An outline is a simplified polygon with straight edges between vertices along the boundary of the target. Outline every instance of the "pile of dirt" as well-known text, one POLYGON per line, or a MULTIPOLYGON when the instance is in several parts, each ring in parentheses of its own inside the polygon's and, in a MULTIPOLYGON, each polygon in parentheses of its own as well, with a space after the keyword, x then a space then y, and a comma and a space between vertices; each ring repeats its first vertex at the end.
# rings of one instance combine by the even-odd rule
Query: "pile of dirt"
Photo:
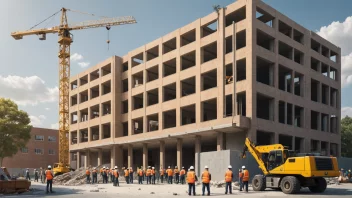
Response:
MULTIPOLYGON (((53 184, 60 185, 71 186, 75 186, 79 185, 86 184, 86 169, 84 168, 79 168, 79 169, 54 177, 53 182, 53 184)), ((105 166, 105 167, 109 166, 109 164, 106 164, 96 167, 97 172, 98 171, 105 166)), ((100 183, 102 183, 102 178, 98 172, 97 182, 100 183)), ((92 177, 91 180, 92 182, 92 177)))

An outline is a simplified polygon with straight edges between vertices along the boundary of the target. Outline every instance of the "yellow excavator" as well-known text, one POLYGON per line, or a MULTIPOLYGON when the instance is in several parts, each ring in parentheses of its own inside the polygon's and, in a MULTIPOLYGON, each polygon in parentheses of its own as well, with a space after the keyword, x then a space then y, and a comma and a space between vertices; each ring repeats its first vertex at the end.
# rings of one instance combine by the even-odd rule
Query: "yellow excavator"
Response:
POLYGON ((264 175, 255 175, 252 181, 252 186, 254 191, 263 191, 267 188, 277 189, 281 189, 284 194, 295 194, 299 192, 302 187, 308 187, 311 192, 316 193, 320 193, 324 192, 327 186, 327 183, 324 177, 338 177, 339 175, 338 165, 336 157, 315 156, 311 154, 306 154, 298 155, 293 151, 288 150, 287 148, 280 144, 276 144, 259 146, 254 145, 248 138, 246 138, 243 152, 241 156, 242 158, 246 157, 246 151, 249 151, 257 162, 264 175))

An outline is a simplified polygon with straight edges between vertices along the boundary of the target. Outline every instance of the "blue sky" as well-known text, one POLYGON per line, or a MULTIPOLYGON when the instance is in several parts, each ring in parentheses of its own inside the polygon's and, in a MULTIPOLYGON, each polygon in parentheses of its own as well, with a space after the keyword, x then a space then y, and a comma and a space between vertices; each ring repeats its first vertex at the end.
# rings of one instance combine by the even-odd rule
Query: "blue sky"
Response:
MULTIPOLYGON (((158 0, 104 0, 100 1, 94 0, 78 0, 74 1, 64 0, 57 1, 47 0, 6 0, 1 2, 3 8, 0 14, 0 61, 0 97, 8 97, 17 101, 21 109, 26 110, 31 116, 32 122, 35 126, 46 127, 56 127, 58 116, 57 88, 58 82, 58 61, 57 54, 58 50, 57 35, 47 35, 47 41, 39 41, 36 36, 25 37, 22 41, 15 41, 9 34, 14 31, 26 30, 64 7, 108 17, 133 15, 139 23, 132 25, 113 27, 110 31, 110 49, 108 50, 106 42, 107 38, 107 32, 105 28, 92 29, 72 32, 74 36, 74 41, 71 47, 71 54, 78 53, 77 60, 71 62, 71 75, 74 75, 86 69, 82 65, 92 66, 114 55, 123 55, 130 51, 158 38, 170 32, 212 12, 212 5, 217 4, 224 6, 231 4, 234 0, 180 0, 176 1, 166 0, 162 1, 158 0)), ((344 58, 344 75, 346 82, 342 91, 342 98, 343 114, 352 114, 352 100, 350 100, 352 88, 352 71, 352 16, 349 21, 345 19, 351 15, 352 1, 346 0, 333 1, 323 0, 265 0, 263 1, 308 29, 323 32, 327 39, 342 47, 344 58), (342 32, 342 36, 335 33, 342 32), (340 22, 332 24, 333 21, 340 22)), ((68 12, 69 23, 95 19, 96 17, 68 12)), ((59 14, 53 19, 38 27, 50 27, 59 24, 59 14)))

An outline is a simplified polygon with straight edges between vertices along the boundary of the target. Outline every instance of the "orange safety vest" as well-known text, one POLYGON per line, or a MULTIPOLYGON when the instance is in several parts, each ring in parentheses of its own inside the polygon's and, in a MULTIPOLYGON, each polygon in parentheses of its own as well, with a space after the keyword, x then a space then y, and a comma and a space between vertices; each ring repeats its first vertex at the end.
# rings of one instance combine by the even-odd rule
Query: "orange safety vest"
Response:
POLYGON ((243 173, 243 181, 249 181, 249 171, 248 170, 244 170, 243 173))
POLYGON ((174 173, 176 174, 180 172, 179 171, 176 167, 176 169, 174 169, 174 173))
POLYGON ((151 175, 155 175, 155 170, 151 170, 151 175))
POLYGON ((210 181, 210 173, 208 171, 204 171, 202 174, 202 182, 208 184, 210 181))
POLYGON ((86 175, 90 175, 90 171, 88 170, 86 170, 86 175))
POLYGON ((160 169, 160 175, 163 176, 164 174, 164 169, 160 169))
POLYGON ((115 170, 113 171, 115 178, 118 178, 119 176, 119 174, 117 170, 115 170))
POLYGON ((104 172, 103 171, 102 167, 100 170, 100 173, 104 172))
POLYGON ((239 178, 243 178, 243 173, 241 172, 239 172, 239 178))
POLYGON ((45 175, 46 173, 46 179, 48 180, 52 180, 53 178, 52 172, 50 170, 46 170, 45 175))
POLYGON ((185 170, 181 170, 180 172, 180 176, 186 175, 185 174, 185 170))
POLYGON ((227 172, 226 170, 225 177, 225 181, 228 182, 232 182, 232 173, 233 175, 232 171, 228 170, 227 172))
POLYGON ((139 172, 139 176, 143 176, 143 170, 140 169, 139 172))
POLYGON ((129 176, 129 171, 127 169, 123 172, 125 172, 125 177, 129 176))
POLYGON ((169 169, 167 170, 168 176, 173 176, 173 172, 172 169, 169 169))
POLYGON ((195 172, 193 171, 189 171, 187 174, 187 183, 194 184, 195 182, 195 172))
POLYGON ((146 176, 150 176, 151 174, 151 169, 147 169, 146 174, 146 176))

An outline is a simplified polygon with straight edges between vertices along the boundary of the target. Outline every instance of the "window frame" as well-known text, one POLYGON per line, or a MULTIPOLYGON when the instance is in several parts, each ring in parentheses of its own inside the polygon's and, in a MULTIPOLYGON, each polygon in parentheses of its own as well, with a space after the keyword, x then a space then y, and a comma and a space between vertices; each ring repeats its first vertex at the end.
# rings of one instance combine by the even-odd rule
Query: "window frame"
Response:
POLYGON ((56 136, 48 136, 48 142, 56 142, 56 136), (52 138, 54 139, 51 139, 52 138))
POLYGON ((48 155, 55 155, 56 153, 54 149, 49 149, 48 151, 48 155), (49 151, 54 151, 52 153, 49 151))
POLYGON ((35 148, 34 151, 36 155, 44 155, 44 149, 39 148, 35 148), (41 153, 37 153, 38 150, 41 150, 41 153))
POLYGON ((44 141, 45 139, 44 135, 35 135, 34 137, 35 141, 44 141), (37 139, 37 137, 42 137, 42 139, 37 139))

